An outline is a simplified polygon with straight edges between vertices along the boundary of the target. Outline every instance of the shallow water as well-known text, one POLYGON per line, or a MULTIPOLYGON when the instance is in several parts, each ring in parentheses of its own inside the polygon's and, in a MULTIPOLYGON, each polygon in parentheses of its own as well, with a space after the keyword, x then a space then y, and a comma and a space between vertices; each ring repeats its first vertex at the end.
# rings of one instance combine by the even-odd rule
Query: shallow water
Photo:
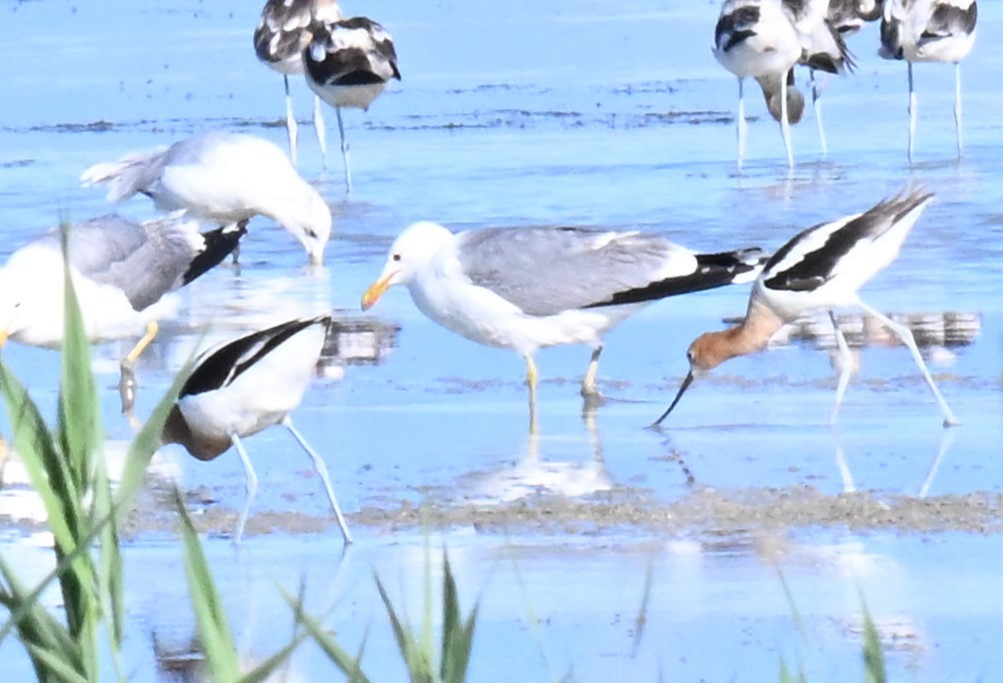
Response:
MULTIPOLYGON (((288 618, 274 581, 292 590, 305 578, 311 610, 337 605, 327 622, 351 652, 371 625, 365 661, 378 681, 402 677, 371 577, 375 568, 418 619, 424 549, 416 505, 436 504, 448 525, 431 536, 435 570, 440 545, 449 548, 465 605, 482 596, 481 620, 471 666, 472 680, 577 679, 776 680, 780 658, 818 681, 860 678, 859 610, 865 602, 882 631, 893 680, 992 680, 1003 668, 997 649, 984 640, 1003 616, 994 601, 1001 550, 998 502, 1003 480, 1001 396, 1003 225, 997 74, 1003 7, 983 2, 979 41, 964 67, 966 152, 954 160, 953 69, 933 64, 916 67, 920 112, 917 164, 906 163, 905 67, 876 58, 876 26, 850 39, 860 66, 852 77, 827 80, 824 101, 830 155, 822 159, 811 115, 793 131, 797 168, 788 173, 777 129, 753 97, 746 172, 735 172, 735 83, 708 51, 718 3, 593 2, 420 4, 392 1, 348 8, 380 19, 396 38, 403 77, 366 113, 346 113, 355 188, 345 195, 332 114, 328 128, 330 168, 323 172, 308 119, 312 102, 303 83, 293 83, 300 128, 301 171, 323 191, 337 219, 326 268, 309 272, 300 246, 263 218, 253 221, 238 269, 219 268, 179 295, 181 311, 138 365, 140 416, 149 411, 195 346, 279 319, 334 308, 352 329, 294 417, 327 460, 359 543, 344 558, 319 485, 290 436, 274 429, 247 442, 262 484, 239 554, 225 540, 245 486, 239 460, 229 455, 204 466, 167 450, 208 533, 207 547, 243 651, 252 659, 268 656, 288 618), (357 312, 360 293, 379 272, 388 244, 411 221, 430 218, 456 227, 576 224, 663 232, 686 246, 713 251, 755 244, 771 250, 806 226, 864 209, 909 184, 921 184, 938 194, 893 265, 864 287, 867 302, 895 314, 973 313, 978 327, 959 344, 927 346, 928 363, 963 426, 945 433, 935 405, 905 348, 865 347, 835 430, 825 427, 836 384, 828 353, 810 341, 778 344, 768 352, 732 361, 694 386, 661 433, 642 429, 665 408, 686 369, 685 348, 695 335, 745 311, 746 288, 718 290, 651 306, 608 336, 599 383, 609 401, 585 421, 577 388, 589 351, 567 347, 540 352, 539 438, 528 437, 523 366, 517 355, 468 343, 423 319, 404 292, 390 292, 368 316, 357 312), (649 566, 653 581, 642 633, 635 623, 649 566), (369 324, 383 341, 368 343, 369 324)), ((89 164, 217 126, 246 130, 285 144, 281 80, 255 61, 249 38, 259 11, 254 3, 72 3, 14 2, 2 8, 12 37, 0 74, 7 86, 0 114, 0 205, 7 237, 0 248, 3 257, 65 215, 78 220, 109 211, 101 192, 77 187, 78 174, 89 164)), ((177 546, 168 531, 170 514, 152 499, 143 506, 126 551, 127 577, 157 575, 158 581, 128 582, 131 650, 137 680, 171 680, 162 651, 184 652, 194 634, 177 546)), ((51 414, 56 396, 56 354, 9 344, 4 358, 51 414)), ((117 413, 117 362, 131 342, 95 349, 107 431, 118 442, 132 433, 117 413)), ((49 559, 30 523, 11 520, 4 551, 29 575, 41 575, 49 559)), ((318 652, 306 647, 292 666, 312 681, 332 671, 318 652)), ((6 642, 0 668, 16 679, 30 671, 17 646, 6 642)), ((147 202, 137 199, 114 209, 139 219, 153 215, 147 202)), ((9 483, 0 500, 25 491, 9 483)))

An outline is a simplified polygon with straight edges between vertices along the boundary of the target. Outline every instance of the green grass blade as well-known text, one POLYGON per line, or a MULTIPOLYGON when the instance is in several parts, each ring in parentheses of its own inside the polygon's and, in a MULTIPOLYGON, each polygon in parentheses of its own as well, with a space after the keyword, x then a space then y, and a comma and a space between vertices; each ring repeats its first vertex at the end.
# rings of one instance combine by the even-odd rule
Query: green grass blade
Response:
MULTIPOLYGON (((45 676, 39 676, 39 681, 67 683, 91 683, 94 679, 81 674, 70 666, 60 655, 34 645, 26 645, 33 662, 41 663, 45 676)), ((36 667, 36 673, 40 668, 36 667)))
POLYGON ((51 668, 49 659, 41 655, 48 653, 61 661, 65 666, 81 675, 85 673, 86 667, 79 642, 70 634, 66 627, 54 617, 35 600, 31 600, 31 594, 20 582, 8 564, 0 557, 0 572, 3 576, 5 587, 0 593, 0 602, 11 614, 12 628, 16 629, 21 642, 29 649, 29 655, 40 680, 49 680, 49 675, 44 675, 51 668))
POLYGON ((60 229, 61 243, 64 255, 64 333, 57 431, 60 437, 63 454, 67 458, 77 486, 83 490, 91 482, 95 454, 101 442, 99 407, 96 387, 90 364, 90 350, 78 301, 69 270, 68 241, 68 225, 64 222, 60 229))
POLYGON ((869 611, 864 603, 863 610, 863 656, 865 667, 865 682, 870 683, 886 683, 887 676, 883 650, 877 630, 869 611))
POLYGON ((161 399, 132 442, 128 450, 116 498, 123 516, 127 513, 132 501, 145 482, 145 474, 151 458, 160 446, 163 427, 178 395, 190 371, 191 360, 177 374, 169 389, 161 399))
POLYGON ((473 637, 479 606, 475 605, 469 617, 464 621, 461 612, 455 578, 445 549, 443 555, 444 574, 443 579, 443 626, 440 668, 440 680, 444 683, 461 683, 466 680, 469 661, 472 649, 473 637))
POLYGON ((56 544, 66 549, 72 548, 78 523, 74 516, 75 510, 69 503, 79 498, 71 473, 37 407, 28 394, 26 389, 13 375, 0 359, 0 391, 3 395, 12 429, 12 446, 22 459, 33 488, 42 500, 56 544))
POLYGON ((296 621, 314 641, 341 672, 349 677, 349 681, 353 683, 371 683, 369 677, 365 675, 361 667, 361 660, 367 638, 364 637, 358 656, 354 657, 341 647, 324 628, 319 620, 304 611, 301 602, 295 599, 285 591, 280 589, 284 598, 293 609, 296 621))
POLYGON ((239 673, 239 666, 235 646, 222 604, 196 532, 184 504, 180 490, 175 486, 174 491, 175 504, 181 521, 181 530, 185 551, 184 560, 189 586, 189 592, 207 662, 212 673, 212 680, 224 682, 237 680, 239 673))
POLYGON ((433 683, 434 679, 432 664, 429 660, 427 652, 421 645, 409 625, 400 619, 381 580, 376 575, 375 579, 379 593, 387 612, 398 647, 409 673, 410 680, 414 683, 433 683))
POLYGON ((646 569, 641 601, 635 620, 632 647, 632 658, 636 658, 643 638, 648 621, 648 614, 652 588, 653 584, 653 560, 649 557, 646 569))

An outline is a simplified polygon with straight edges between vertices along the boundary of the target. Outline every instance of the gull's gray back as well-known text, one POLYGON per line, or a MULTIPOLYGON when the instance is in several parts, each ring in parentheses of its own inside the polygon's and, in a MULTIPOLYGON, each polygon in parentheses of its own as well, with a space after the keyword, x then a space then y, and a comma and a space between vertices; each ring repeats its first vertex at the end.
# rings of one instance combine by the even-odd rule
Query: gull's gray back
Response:
MULTIPOLYGON (((186 223, 175 218, 150 221, 139 224, 116 215, 107 215, 70 226, 68 247, 70 264, 84 276, 99 283, 111 285, 121 289, 136 310, 141 310, 153 304, 167 292, 180 286, 182 276, 198 250, 193 241, 193 229, 186 223)), ((60 250, 58 229, 39 239, 39 246, 60 250)))
POLYGON ((474 284, 490 289, 531 315, 551 315, 608 301, 618 292, 646 286, 658 277, 664 277, 677 267, 670 261, 679 260, 679 269, 686 270, 693 259, 691 252, 675 245, 661 237, 633 232, 622 233, 578 228, 531 227, 527 228, 491 228, 458 234, 457 244, 458 257, 464 272, 474 284))

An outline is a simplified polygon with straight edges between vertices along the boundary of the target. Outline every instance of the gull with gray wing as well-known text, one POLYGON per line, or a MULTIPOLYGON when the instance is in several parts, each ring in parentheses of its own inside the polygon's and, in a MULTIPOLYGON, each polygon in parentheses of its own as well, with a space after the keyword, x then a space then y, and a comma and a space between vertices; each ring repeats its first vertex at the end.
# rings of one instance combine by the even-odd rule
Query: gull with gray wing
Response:
POLYGON ((648 303, 661 298, 754 280, 765 260, 758 249, 701 255, 658 236, 635 231, 621 232, 568 227, 493 228, 457 233, 432 222, 419 222, 406 229, 393 243, 383 272, 362 297, 363 310, 370 308, 392 285, 406 285, 416 306, 434 322, 477 343, 513 350, 522 356, 527 368, 531 424, 535 424, 537 370, 533 357, 538 348, 564 344, 585 344, 592 348, 591 360, 582 382, 582 395, 597 397, 596 376, 604 333, 648 303))
POLYGON ((226 225, 261 215, 271 218, 301 242, 312 264, 321 265, 331 230, 332 218, 330 210, 322 196, 298 174, 283 151, 271 141, 251 135, 212 130, 154 150, 127 154, 117 161, 96 164, 84 171, 80 179, 85 186, 108 185, 108 201, 123 202, 138 193, 150 197, 157 208, 163 211, 183 210, 196 220, 226 225))
MULTIPOLYGON (((172 311, 172 302, 165 298, 166 293, 182 287, 222 261, 234 250, 245 231, 244 223, 199 234, 197 222, 173 216, 140 224, 113 214, 66 226, 69 271, 78 299, 86 335, 95 344, 142 334, 140 341, 122 361, 122 409, 128 413, 133 405, 135 382, 132 369, 137 358, 152 341, 158 330, 157 320, 172 311)), ((64 335, 64 263, 58 227, 14 252, 0 271, 0 347, 8 338, 27 345, 54 348, 61 347, 64 335)))

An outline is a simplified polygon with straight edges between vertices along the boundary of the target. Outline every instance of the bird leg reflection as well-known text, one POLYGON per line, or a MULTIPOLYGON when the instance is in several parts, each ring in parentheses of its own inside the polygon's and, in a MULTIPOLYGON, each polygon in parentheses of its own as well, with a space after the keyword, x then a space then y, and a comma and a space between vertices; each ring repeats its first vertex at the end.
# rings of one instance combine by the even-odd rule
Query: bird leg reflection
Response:
POLYGON ((963 144, 962 121, 963 118, 961 92, 961 79, 960 62, 955 63, 955 78, 956 82, 955 103, 954 116, 955 114, 957 142, 957 150, 959 159, 962 153, 963 144))
POLYGON ((833 311, 829 311, 829 315, 834 331, 835 337, 840 354, 840 374, 837 385, 835 404, 831 413, 829 423, 831 425, 835 424, 837 417, 853 368, 853 358, 852 353, 842 333, 833 311))

